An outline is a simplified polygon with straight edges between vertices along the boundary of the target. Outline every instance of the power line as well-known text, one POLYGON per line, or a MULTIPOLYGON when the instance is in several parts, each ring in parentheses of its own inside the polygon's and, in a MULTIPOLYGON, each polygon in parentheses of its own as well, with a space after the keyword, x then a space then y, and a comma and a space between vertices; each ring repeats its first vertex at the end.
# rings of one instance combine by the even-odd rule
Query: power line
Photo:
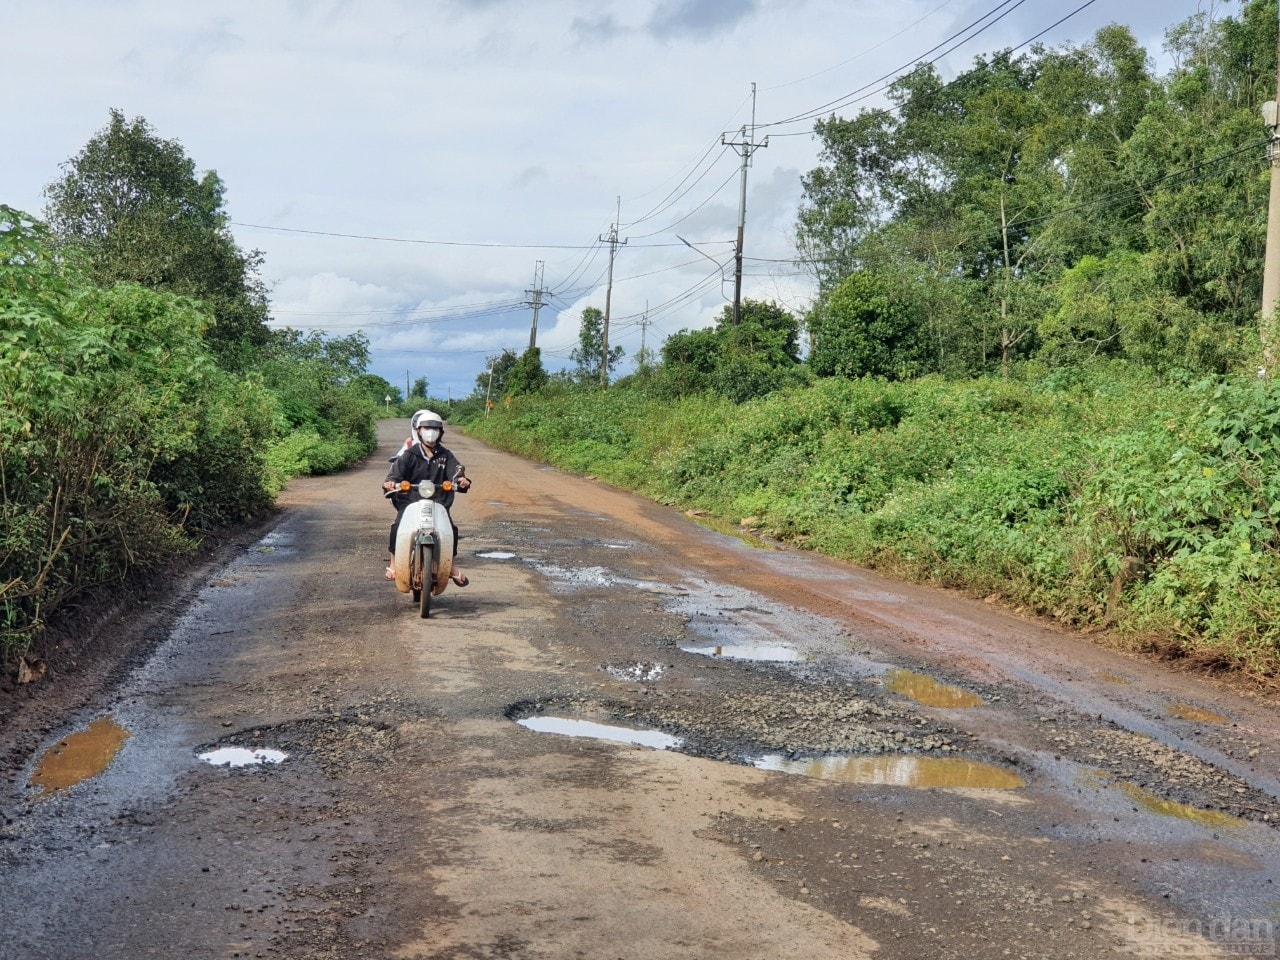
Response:
MULTIPOLYGON (((397 243, 438 246, 526 250, 557 249, 591 250, 595 244, 515 243, 448 241, 355 234, 341 232, 272 226, 235 221, 227 221, 231 225, 249 228, 306 235, 397 243)), ((676 244, 640 244, 645 248, 654 248, 676 246, 676 244)))

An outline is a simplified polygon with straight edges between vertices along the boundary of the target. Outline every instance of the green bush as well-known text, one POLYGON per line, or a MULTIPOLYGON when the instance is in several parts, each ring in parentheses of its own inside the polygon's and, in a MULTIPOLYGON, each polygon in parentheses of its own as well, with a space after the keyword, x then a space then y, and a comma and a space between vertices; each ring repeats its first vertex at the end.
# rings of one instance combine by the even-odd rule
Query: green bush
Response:
POLYGON ((750 515, 763 530, 814 549, 907 576, 988 595, 1073 625, 1109 623, 1133 637, 1158 635, 1163 645, 1272 675, 1280 664, 1280 388, 1269 381, 1226 377, 1182 386, 1122 362, 1054 369, 1025 364, 1016 378, 949 381, 936 377, 904 382, 830 379, 742 403, 718 394, 655 398, 640 380, 634 386, 525 399, 468 425, 476 435, 509 449, 639 490, 665 503, 708 511, 733 523, 750 515))

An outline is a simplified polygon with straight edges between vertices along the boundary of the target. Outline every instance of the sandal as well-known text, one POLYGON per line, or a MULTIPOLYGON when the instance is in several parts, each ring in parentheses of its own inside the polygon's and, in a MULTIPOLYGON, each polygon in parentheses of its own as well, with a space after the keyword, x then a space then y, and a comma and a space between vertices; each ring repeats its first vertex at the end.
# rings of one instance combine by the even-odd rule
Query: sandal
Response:
POLYGON ((387 566, 385 572, 385 579, 389 581, 395 580, 395 571, 393 566, 387 566))
POLYGON ((466 587, 469 583, 469 578, 462 574, 461 577, 455 576, 451 576, 451 581, 459 587, 466 587))

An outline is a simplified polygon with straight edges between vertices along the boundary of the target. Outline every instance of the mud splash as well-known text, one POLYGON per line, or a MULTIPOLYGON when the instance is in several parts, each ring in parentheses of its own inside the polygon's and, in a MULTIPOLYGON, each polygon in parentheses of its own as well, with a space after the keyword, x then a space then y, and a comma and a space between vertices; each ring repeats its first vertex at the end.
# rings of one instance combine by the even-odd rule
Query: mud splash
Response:
POLYGON ((903 695, 925 706, 945 708, 970 708, 984 705, 985 701, 977 695, 960 687, 940 683, 928 676, 904 669, 894 669, 885 674, 884 683, 886 690, 903 695))
POLYGON ((40 787, 44 795, 73 786, 103 772, 118 753, 131 734, 108 716, 93 721, 85 730, 73 734, 60 741, 44 754, 31 778, 32 785, 40 787))
POLYGON ((675 749, 683 745, 683 739, 656 731, 607 725, 584 720, 549 716, 538 716, 517 720, 519 725, 535 732, 555 734, 572 737, 582 737, 648 747, 656 749, 675 749))
POLYGON ((813 758, 788 758, 781 755, 768 755, 751 761, 757 768, 847 783, 923 788, 1018 789, 1025 786, 1025 780, 1016 774, 993 764, 959 758, 940 758, 910 755, 886 755, 871 756, 829 756, 813 758))

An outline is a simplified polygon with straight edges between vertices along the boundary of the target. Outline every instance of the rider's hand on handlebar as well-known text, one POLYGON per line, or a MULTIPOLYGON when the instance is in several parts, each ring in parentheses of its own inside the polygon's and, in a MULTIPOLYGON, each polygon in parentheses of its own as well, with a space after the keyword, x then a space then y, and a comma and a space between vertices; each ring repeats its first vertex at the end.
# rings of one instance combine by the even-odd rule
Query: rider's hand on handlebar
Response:
POLYGON ((384 490, 389 492, 395 490, 397 485, 394 481, 385 481, 382 486, 384 490))
POLYGON ((455 481, 455 485, 459 491, 465 491, 470 487, 471 483, 470 479, 464 476, 460 476, 455 481))

